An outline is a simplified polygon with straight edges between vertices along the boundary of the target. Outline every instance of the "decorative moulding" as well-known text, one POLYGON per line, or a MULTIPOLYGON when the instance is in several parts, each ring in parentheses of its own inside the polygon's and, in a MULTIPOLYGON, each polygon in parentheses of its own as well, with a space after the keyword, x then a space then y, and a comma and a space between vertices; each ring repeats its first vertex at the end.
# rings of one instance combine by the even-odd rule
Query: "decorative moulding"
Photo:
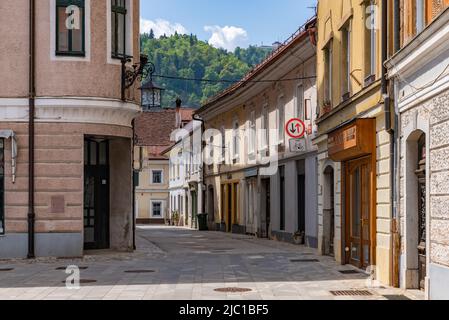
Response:
MULTIPOLYGON (((98 124, 115 125, 131 127, 131 122, 140 111, 140 106, 132 103, 125 103, 117 100, 95 99, 80 99, 72 98, 68 99, 50 98, 40 98, 36 100, 36 122, 52 122, 75 123, 83 123, 98 124)), ((24 122, 28 121, 28 105, 26 99, 19 99, 2 101, 0 98, 0 122, 24 122)))

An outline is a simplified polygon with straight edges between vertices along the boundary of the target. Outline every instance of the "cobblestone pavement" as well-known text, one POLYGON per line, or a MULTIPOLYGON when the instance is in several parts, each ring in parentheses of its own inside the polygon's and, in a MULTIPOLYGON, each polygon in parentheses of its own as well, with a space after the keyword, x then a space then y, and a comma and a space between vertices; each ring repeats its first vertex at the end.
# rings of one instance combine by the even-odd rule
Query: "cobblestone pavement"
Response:
POLYGON ((74 299, 139 300, 144 299, 173 300, 262 300, 336 300, 371 299, 375 300, 396 299, 422 299, 423 295, 416 291, 409 291, 371 286, 367 275, 362 273, 342 274, 341 270, 356 270, 351 267, 337 265, 332 258, 317 256, 313 250, 293 245, 266 240, 256 239, 248 236, 232 235, 215 232, 199 232, 181 228, 159 227, 139 227, 137 236, 138 250, 133 253, 114 253, 107 251, 92 252, 83 258, 74 260, 52 259, 0 261, 0 300, 13 299, 61 300, 74 299), (67 289, 65 283, 67 275, 64 268, 69 265, 78 265, 81 269, 81 288, 74 290, 67 289), (353 296, 334 296, 330 291, 357 290, 367 290, 369 295, 353 296), (215 290, 221 288, 244 288, 251 290, 243 293, 222 293, 215 290))

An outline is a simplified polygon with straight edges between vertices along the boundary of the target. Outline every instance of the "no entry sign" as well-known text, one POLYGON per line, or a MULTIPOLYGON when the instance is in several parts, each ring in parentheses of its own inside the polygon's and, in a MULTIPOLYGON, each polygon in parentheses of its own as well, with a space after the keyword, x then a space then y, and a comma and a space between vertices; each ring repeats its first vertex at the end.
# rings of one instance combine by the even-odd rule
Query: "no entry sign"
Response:
POLYGON ((289 121, 286 126, 286 131, 288 135, 292 138, 297 139, 304 137, 306 130, 306 129, 305 125, 303 121, 297 118, 294 118, 289 121))

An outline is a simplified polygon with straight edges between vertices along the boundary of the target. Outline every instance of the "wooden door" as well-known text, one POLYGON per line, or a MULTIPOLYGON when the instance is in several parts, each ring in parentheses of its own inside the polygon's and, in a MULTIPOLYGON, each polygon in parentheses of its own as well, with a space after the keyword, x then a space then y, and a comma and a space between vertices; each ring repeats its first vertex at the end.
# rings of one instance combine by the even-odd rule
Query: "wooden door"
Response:
POLYGON ((305 204, 306 200, 306 196, 305 192, 306 190, 306 186, 305 175, 298 175, 298 181, 297 179, 298 187, 298 222, 297 231, 304 232, 305 234, 306 228, 306 208, 305 204))
POLYGON ((346 188, 345 192, 346 198, 346 262, 351 264, 359 268, 366 268, 374 263, 374 250, 372 241, 373 227, 372 197, 373 183, 371 157, 348 162, 346 166, 346 176, 345 174, 346 188))

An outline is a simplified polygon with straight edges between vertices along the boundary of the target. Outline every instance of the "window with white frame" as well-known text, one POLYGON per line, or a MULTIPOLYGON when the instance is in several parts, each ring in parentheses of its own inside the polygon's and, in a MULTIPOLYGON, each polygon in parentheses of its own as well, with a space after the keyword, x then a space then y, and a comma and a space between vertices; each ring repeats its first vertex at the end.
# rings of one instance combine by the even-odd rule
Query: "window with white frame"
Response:
POLYGON ((309 121, 312 120, 312 100, 310 99, 305 99, 304 102, 304 108, 305 112, 304 119, 305 121, 309 121))
POLYGON ((351 20, 349 20, 345 27, 342 28, 342 70, 343 68, 342 77, 342 100, 344 101, 348 99, 350 95, 351 91, 351 20))
POLYGON ((254 109, 253 111, 251 111, 249 119, 249 123, 248 130, 249 128, 248 141, 248 150, 249 154, 253 154, 255 153, 256 145, 256 117, 254 109))
POLYGON ((377 13, 376 15, 377 8, 375 0, 371 0, 366 3, 365 20, 368 24, 365 32, 365 85, 369 84, 375 80, 376 76, 376 70, 377 66, 376 62, 377 38, 377 13))
POLYGON ((240 146, 240 139, 239 128, 239 124, 238 120, 234 120, 233 127, 233 160, 237 160, 239 158, 240 146))
POLYGON ((332 94, 333 74, 333 56, 332 41, 330 41, 328 45, 324 48, 325 71, 324 88, 324 102, 325 106, 330 107, 331 107, 332 103, 332 98, 333 92, 332 94))
POLYGON ((163 182, 163 174, 162 170, 152 170, 152 184, 162 184, 163 182))
POLYGON ((155 218, 162 218, 163 216, 163 201, 152 201, 151 204, 151 216, 155 218))
POLYGON ((269 144, 269 117, 268 106, 266 103, 262 108, 261 120, 262 138, 261 136, 262 142, 262 147, 264 148, 268 148, 269 144))
POLYGON ((86 43, 85 34, 85 0, 56 0, 56 55, 63 56, 85 56, 85 41, 86 43))
POLYGON ((278 139, 279 144, 283 144, 284 143, 285 123, 285 105, 284 98, 281 96, 278 100, 277 118, 278 126, 278 139))
POLYGON ((221 150, 222 148, 221 155, 221 160, 223 163, 226 159, 226 134, 224 126, 222 126, 220 132, 221 130, 221 150))
POLYGON ((111 0, 111 52, 113 58, 121 58, 126 56, 126 41, 127 43, 126 34, 126 27, 127 13, 126 0, 111 0))

